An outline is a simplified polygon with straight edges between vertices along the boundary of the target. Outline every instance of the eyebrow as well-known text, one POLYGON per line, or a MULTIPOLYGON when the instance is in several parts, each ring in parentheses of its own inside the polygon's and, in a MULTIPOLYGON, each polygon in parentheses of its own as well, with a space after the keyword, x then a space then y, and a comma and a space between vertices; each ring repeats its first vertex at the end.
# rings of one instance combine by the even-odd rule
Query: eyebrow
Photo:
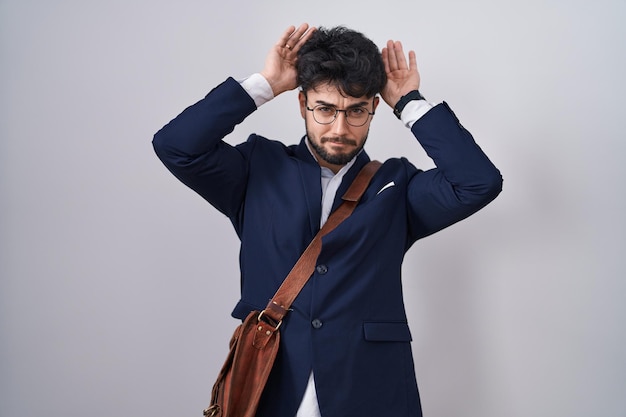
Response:
MULTIPOLYGON (((354 103, 352 104, 347 107, 348 109, 352 108, 361 107, 365 107, 370 104, 369 101, 360 101, 362 102, 354 103)), ((337 108, 337 105, 330 103, 326 102, 323 100, 316 100, 315 103, 319 105, 325 105, 323 106, 333 107, 337 108)))

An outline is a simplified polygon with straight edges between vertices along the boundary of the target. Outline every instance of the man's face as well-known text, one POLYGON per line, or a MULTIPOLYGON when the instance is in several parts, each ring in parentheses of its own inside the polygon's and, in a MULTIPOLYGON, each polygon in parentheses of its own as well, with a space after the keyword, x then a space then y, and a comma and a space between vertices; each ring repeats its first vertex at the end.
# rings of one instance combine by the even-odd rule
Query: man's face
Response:
MULTIPOLYGON (((363 109, 369 113, 373 113, 379 102, 378 97, 369 98, 365 97, 353 97, 345 96, 334 86, 327 84, 323 84, 315 88, 299 94, 300 108, 302 116, 305 120, 306 132, 319 165, 330 168, 335 173, 355 156, 363 147, 366 141, 372 116, 368 114, 364 125, 355 127, 349 124, 345 112, 341 111, 336 113, 336 118, 331 124, 321 124, 316 121, 312 111, 308 110, 322 105, 320 110, 333 115, 334 109, 347 110, 352 115, 357 115, 363 109)), ((359 120, 351 119, 351 124, 359 124, 359 120)))

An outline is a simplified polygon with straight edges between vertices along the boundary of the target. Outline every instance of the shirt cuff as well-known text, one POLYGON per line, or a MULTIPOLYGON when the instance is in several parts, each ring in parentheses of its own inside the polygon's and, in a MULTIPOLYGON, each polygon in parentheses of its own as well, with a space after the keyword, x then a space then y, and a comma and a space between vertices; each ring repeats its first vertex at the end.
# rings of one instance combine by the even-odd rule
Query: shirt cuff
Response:
POLYGON ((255 73, 250 76, 249 77, 239 81, 244 90, 249 94, 256 104, 257 108, 274 98, 273 92, 267 80, 259 73, 255 73))
POLYGON ((413 100, 408 102, 402 111, 401 115, 401 119, 405 126, 412 129, 412 125, 429 111, 435 105, 425 100, 413 100))

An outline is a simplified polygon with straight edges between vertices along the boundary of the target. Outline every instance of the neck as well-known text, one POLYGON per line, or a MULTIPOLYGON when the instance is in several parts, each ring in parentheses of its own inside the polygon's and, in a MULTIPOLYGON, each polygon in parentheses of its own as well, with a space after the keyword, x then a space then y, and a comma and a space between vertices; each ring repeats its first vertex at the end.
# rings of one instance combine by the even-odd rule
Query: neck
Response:
POLYGON ((323 159, 318 155, 314 153, 314 155, 318 163, 321 167, 324 167, 329 169, 335 174, 337 174, 346 164, 341 165, 331 164, 326 161, 323 159))

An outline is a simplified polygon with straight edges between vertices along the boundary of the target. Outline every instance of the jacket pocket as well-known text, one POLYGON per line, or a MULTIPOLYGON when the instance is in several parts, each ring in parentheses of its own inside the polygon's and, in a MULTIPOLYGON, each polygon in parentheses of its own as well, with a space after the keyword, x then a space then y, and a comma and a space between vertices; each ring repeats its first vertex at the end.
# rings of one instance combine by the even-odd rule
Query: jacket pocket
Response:
POLYGON ((364 337, 366 341, 381 342, 409 342, 413 340, 407 322, 364 322, 363 326, 364 330, 364 337))

